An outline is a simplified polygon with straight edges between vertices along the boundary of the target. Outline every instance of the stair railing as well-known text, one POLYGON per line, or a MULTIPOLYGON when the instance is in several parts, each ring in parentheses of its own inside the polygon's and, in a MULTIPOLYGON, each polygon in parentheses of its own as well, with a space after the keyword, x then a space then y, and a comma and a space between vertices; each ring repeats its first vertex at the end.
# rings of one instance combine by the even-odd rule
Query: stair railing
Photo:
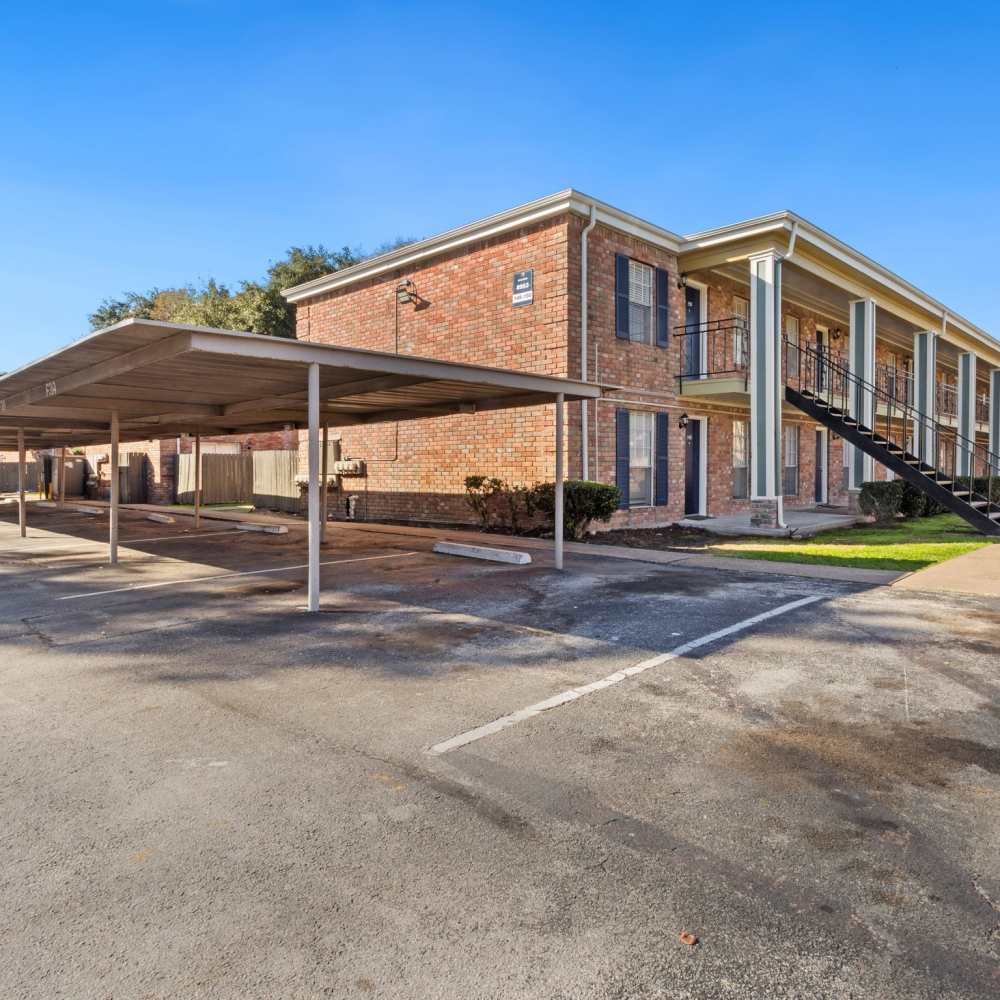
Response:
POLYGON ((901 399, 897 395, 864 380, 840 361, 807 345, 791 345, 799 352, 801 389, 824 401, 861 425, 860 415, 866 395, 872 399, 872 433, 877 444, 892 445, 902 453, 903 460, 919 458, 921 442, 930 434, 933 442, 933 462, 923 458, 914 468, 928 478, 941 483, 950 483, 950 491, 986 515, 1000 508, 1000 503, 993 501, 995 483, 1000 482, 997 475, 1000 458, 979 444, 918 410, 909 398, 901 399), (976 479, 985 479, 986 491, 976 490, 976 479), (879 416, 880 403, 885 412, 879 416))

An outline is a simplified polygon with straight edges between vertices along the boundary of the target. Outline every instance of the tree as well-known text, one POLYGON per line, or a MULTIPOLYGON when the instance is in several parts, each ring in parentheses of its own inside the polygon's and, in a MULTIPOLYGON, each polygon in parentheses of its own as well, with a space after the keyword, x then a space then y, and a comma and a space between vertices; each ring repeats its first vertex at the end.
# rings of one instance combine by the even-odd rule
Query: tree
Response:
MULTIPOLYGON (((289 248, 284 258, 269 263, 265 282, 243 281, 236 292, 210 278, 200 289, 193 286, 165 289, 154 288, 145 293, 128 292, 120 299, 105 299, 89 318, 92 329, 97 330, 129 318, 150 319, 291 338, 295 337, 295 309, 280 294, 286 289, 356 264, 366 259, 361 250, 345 246, 335 252, 321 245, 289 248)), ((399 238, 379 247, 375 254, 384 253, 412 241, 399 238)))

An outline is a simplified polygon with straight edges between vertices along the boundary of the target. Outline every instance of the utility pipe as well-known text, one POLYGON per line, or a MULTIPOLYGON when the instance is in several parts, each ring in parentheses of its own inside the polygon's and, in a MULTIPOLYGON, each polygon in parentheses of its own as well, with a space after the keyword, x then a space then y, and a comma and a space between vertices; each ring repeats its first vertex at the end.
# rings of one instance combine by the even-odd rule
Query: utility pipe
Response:
MULTIPOLYGON (((590 221, 583 231, 581 238, 581 380, 586 382, 588 377, 588 243, 589 235, 596 225, 596 205, 592 204, 590 210, 590 221)), ((584 399, 581 403, 581 426, 582 452, 581 473, 584 480, 589 480, 589 438, 588 425, 589 403, 584 399)))

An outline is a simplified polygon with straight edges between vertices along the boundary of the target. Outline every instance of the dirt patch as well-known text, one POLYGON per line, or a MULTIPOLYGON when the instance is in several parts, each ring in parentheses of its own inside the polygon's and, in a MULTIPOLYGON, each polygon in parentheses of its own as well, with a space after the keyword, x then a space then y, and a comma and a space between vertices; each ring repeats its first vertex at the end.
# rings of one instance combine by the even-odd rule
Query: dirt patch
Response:
POLYGON ((661 528, 615 530, 586 537, 582 541, 597 545, 612 545, 671 551, 702 550, 718 542, 719 538, 705 531, 674 526, 661 528))

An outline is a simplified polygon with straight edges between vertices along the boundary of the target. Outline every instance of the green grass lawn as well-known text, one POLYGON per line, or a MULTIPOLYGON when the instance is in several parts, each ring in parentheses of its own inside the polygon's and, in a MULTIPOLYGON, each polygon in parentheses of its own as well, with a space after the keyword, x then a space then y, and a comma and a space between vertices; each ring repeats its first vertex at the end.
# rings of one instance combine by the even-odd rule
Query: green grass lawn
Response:
POLYGON ((823 565, 904 571, 915 571, 991 544, 994 540, 978 533, 956 515, 942 514, 931 517, 902 521, 890 527, 866 525, 822 533, 809 539, 750 538, 717 543, 711 547, 713 553, 721 556, 823 565))

